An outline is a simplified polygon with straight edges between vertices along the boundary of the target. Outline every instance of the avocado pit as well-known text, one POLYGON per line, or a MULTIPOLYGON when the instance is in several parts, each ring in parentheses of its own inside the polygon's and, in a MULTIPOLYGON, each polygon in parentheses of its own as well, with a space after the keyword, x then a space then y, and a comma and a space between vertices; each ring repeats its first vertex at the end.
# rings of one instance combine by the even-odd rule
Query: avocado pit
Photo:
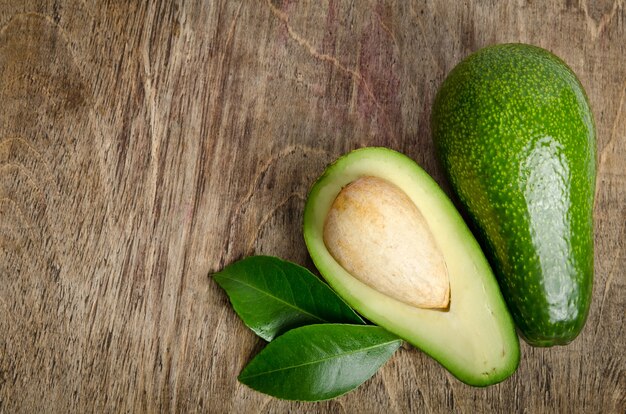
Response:
POLYGON ((439 309, 449 307, 449 277, 444 258, 426 221, 417 206, 400 188, 382 178, 366 176, 358 179, 343 188, 335 199, 325 220, 323 232, 324 243, 335 260, 354 277, 374 289, 397 300, 418 308, 439 309))

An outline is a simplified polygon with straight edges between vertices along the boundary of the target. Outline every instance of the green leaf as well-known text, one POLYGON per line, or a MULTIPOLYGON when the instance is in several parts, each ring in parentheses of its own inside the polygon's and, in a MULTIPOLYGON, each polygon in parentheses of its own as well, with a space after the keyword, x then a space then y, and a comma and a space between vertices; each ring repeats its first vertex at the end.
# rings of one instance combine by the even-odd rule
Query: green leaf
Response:
POLYGON ((292 330, 277 338, 263 349, 244 369, 238 377, 239 381, 256 390, 275 397, 289 400, 314 401, 330 399, 341 395, 359 386, 373 375, 393 354, 401 344, 401 339, 379 327, 375 326, 336 324, 322 324, 302 327, 292 330))
POLYGON ((363 320, 338 296, 327 285, 305 268, 274 257, 262 256, 253 256, 232 264, 213 276, 216 281, 227 293, 236 312, 246 325, 262 338, 268 341, 291 329, 305 325, 336 322, 345 323, 364 324, 363 320))

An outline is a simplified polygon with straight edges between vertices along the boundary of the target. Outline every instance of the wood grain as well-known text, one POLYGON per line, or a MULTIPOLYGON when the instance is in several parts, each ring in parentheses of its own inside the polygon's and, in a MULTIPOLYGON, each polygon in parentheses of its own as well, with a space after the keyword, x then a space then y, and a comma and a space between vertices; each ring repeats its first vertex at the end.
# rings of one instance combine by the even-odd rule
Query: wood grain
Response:
POLYGON ((623 0, 412 2, 356 1, 128 1, 0 0, 0 412, 359 412, 624 412, 626 408, 626 99, 626 10, 623 0), (433 97, 446 74, 467 54, 489 44, 518 41, 536 44, 557 53, 574 69, 587 89, 597 123, 599 163, 596 209, 596 275, 590 316, 582 335, 569 346, 538 350, 522 344, 523 358, 518 372, 504 383, 481 390, 465 386, 416 349, 404 347, 373 378, 356 391, 333 401, 316 404, 290 403, 260 395, 236 382, 236 375, 263 344, 237 319, 226 297, 208 275, 236 259, 255 253, 276 255, 311 267, 301 234, 302 211, 307 189, 326 164, 346 151, 366 145, 385 145, 410 155, 448 189, 434 156, 428 124, 433 97))

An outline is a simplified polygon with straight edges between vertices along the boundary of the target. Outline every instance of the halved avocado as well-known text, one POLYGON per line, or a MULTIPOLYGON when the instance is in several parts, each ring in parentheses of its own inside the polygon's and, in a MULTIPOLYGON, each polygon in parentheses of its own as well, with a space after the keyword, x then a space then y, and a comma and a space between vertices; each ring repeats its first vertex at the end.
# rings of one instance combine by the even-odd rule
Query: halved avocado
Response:
POLYGON ((308 250, 318 270, 337 293, 366 318, 402 338, 434 358, 460 380, 472 386, 487 386, 504 380, 516 370, 520 357, 518 337, 493 273, 476 240, 449 199, 432 178, 411 159, 397 152, 384 148, 363 148, 349 153, 330 165, 313 186, 308 197, 304 214, 304 236, 308 250), (449 307, 445 309, 429 309, 419 308, 374 289, 344 269, 333 256, 324 242, 324 227, 334 202, 343 188, 363 177, 375 177, 384 180, 402 190, 420 211, 444 259, 449 279, 449 307))

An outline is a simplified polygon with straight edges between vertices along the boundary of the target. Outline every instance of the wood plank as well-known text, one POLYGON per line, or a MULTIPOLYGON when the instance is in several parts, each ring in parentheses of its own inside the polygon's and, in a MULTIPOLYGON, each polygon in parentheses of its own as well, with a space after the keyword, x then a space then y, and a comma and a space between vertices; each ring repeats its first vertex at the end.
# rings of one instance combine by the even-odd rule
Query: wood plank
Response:
POLYGON ((624 1, 452 2, 321 1, 216 1, 88 2, 23 0, 0 3, 0 412, 345 412, 624 412, 626 401, 625 313, 626 307, 626 11, 624 1), (596 209, 596 275, 591 312, 582 336, 565 348, 538 349, 522 344, 523 358, 518 372, 506 382, 482 390, 465 386, 418 350, 405 346, 366 385, 336 400, 315 404, 293 403, 265 397, 236 382, 236 375, 263 344, 237 319, 224 293, 206 276, 238 258, 257 253, 277 255, 313 268, 302 239, 301 218, 307 190, 326 164, 350 149, 381 144, 409 154, 448 190, 434 155, 428 122, 434 94, 448 72, 467 54, 487 44, 524 41, 547 48, 563 58, 577 72, 589 95, 597 123, 599 164, 596 209))

